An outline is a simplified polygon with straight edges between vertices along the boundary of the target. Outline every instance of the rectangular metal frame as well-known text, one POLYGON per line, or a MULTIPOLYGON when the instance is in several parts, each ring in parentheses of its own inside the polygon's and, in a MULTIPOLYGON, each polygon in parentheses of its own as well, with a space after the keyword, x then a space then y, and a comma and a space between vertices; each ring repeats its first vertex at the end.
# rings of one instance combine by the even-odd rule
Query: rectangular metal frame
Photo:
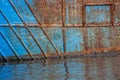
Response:
POLYGON ((109 26, 113 26, 114 24, 114 17, 113 10, 114 4, 110 2, 105 3, 107 2, 103 3, 85 3, 83 4, 84 8, 83 10, 85 10, 83 12, 84 16, 83 14, 84 18, 83 16, 84 20, 83 18, 84 22, 84 26, 94 27, 98 27, 109 26), (106 6, 106 5, 110 7, 110 23, 86 23, 86 19, 85 21, 86 17, 86 6, 106 6))

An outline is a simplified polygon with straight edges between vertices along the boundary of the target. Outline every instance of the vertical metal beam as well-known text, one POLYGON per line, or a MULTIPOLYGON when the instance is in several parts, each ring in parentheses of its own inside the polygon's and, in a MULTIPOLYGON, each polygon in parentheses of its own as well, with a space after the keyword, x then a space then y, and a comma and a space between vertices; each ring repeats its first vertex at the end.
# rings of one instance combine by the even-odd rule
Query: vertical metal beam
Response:
MULTIPOLYGON (((48 40, 49 40, 50 43, 53 47, 56 52, 56 53, 60 59, 61 57, 61 56, 58 51, 55 47, 54 45, 47 34, 42 27, 40 27, 43 32, 48 40)), ((31 11, 35 18, 38 24, 41 26, 41 24, 36 15, 33 9, 32 9, 27 1, 28 0, 25 0, 25 4, 26 3, 28 7, 31 11)))
POLYGON ((7 58, 2 54, 2 51, 0 51, 0 54, 5 62, 7 62, 7 58))
POLYGON ((24 43, 20 37, 16 32, 12 26, 11 25, 9 21, 2 11, 0 11, 3 17, 4 17, 8 24, 10 28, 18 39, 21 43, 25 49, 32 60, 33 60, 33 57, 29 50, 24 43))
MULTIPOLYGON (((14 48, 9 41, 8 39, 7 41, 7 39, 3 33, 1 31, 0 33, 1 35, 10 48, 13 52, 16 58, 20 61, 20 58, 19 58, 17 53, 14 48)), ((4 57, 4 56, 3 55, 3 57, 4 57)), ((5 57, 5 59, 6 59, 6 58, 5 57)))
POLYGON ((64 59, 66 56, 66 34, 65 36, 66 31, 64 30, 66 30, 65 25, 65 2, 66 1, 62 0, 62 29, 63 41, 64 54, 64 59))
MULTIPOLYGON (((114 35, 116 32, 114 24, 115 16, 114 17, 115 8, 115 4, 113 3, 110 7, 110 23, 113 25, 110 27, 110 31, 111 41, 110 43, 112 47, 113 46, 115 45, 114 42, 115 42, 114 39, 114 35)), ((113 1, 114 3, 114 0, 113 1)))
POLYGON ((23 20, 15 6, 11 0, 9 0, 10 3, 13 8, 16 12, 20 19, 24 25, 25 27, 28 31, 32 37, 33 39, 34 40, 41 51, 45 59, 47 59, 47 56, 46 56, 44 51, 37 40, 36 39, 32 33, 29 28, 29 26, 27 26, 25 22, 23 20))
MULTIPOLYGON (((115 18, 114 14, 115 10, 115 7, 114 2, 111 6, 110 11, 111 18, 110 19, 111 22, 113 27, 114 27, 114 22, 115 18)), ((113 0, 113 1, 114 1, 115 0, 113 0)))
POLYGON ((82 0, 82 25, 83 29, 82 27, 83 35, 84 45, 84 49, 87 50, 87 33, 85 25, 86 23, 86 19, 85 21, 86 16, 86 12, 85 9, 86 11, 85 7, 84 0, 82 0))

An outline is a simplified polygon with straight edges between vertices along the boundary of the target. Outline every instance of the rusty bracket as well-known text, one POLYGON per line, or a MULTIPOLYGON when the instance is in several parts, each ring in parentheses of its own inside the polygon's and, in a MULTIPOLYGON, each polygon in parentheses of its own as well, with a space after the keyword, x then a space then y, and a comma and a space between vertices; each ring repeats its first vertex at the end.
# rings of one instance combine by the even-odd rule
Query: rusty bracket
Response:
POLYGON ((10 28, 18 39, 21 43, 25 49, 32 60, 34 60, 34 59, 31 53, 24 43, 20 37, 11 25, 9 21, 2 11, 1 12, 2 16, 4 17, 8 24, 10 28))
MULTIPOLYGON (((49 37, 42 27, 40 27, 43 32, 48 40, 49 40, 50 43, 53 47, 56 52, 56 54, 57 54, 60 59, 61 57, 61 56, 58 51, 55 47, 53 43, 50 39, 49 37)), ((38 24, 41 26, 41 24, 36 15, 34 11, 30 6, 27 0, 25 0, 25 2, 30 10, 34 16, 38 24)))

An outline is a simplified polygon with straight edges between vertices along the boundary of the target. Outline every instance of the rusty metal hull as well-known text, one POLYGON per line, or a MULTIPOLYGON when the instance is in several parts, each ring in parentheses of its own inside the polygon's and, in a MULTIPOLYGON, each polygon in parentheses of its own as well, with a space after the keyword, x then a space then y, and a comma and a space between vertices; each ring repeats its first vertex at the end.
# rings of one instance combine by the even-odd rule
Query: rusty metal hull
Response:
POLYGON ((42 57, 46 59, 51 56, 54 56, 59 58, 64 57, 68 55, 72 55, 76 54, 81 55, 96 53, 100 54, 103 53, 114 51, 119 51, 120 49, 120 32, 119 21, 120 19, 119 14, 120 2, 117 0, 115 1, 111 0, 101 0, 101 3, 96 0, 72 0, 74 1, 68 0, 49 0, 51 1, 45 0, 18 0, 20 1, 12 0, 1 0, 0 3, 0 50, 1 56, 0 58, 6 61, 10 59, 16 59, 18 60, 27 59, 27 58, 32 60, 35 59, 42 57))

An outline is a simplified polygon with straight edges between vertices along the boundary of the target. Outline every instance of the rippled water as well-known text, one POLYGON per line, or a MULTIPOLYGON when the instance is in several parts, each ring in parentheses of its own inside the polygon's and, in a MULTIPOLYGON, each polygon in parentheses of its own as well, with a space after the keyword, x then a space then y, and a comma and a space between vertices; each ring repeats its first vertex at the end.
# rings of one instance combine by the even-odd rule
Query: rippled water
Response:
POLYGON ((120 63, 120 57, 96 57, 98 58, 93 57, 91 58, 79 58, 75 59, 57 60, 50 60, 42 61, 30 62, 11 64, 4 64, 0 66, 0 80, 120 80, 120 66, 119 61, 120 63))

